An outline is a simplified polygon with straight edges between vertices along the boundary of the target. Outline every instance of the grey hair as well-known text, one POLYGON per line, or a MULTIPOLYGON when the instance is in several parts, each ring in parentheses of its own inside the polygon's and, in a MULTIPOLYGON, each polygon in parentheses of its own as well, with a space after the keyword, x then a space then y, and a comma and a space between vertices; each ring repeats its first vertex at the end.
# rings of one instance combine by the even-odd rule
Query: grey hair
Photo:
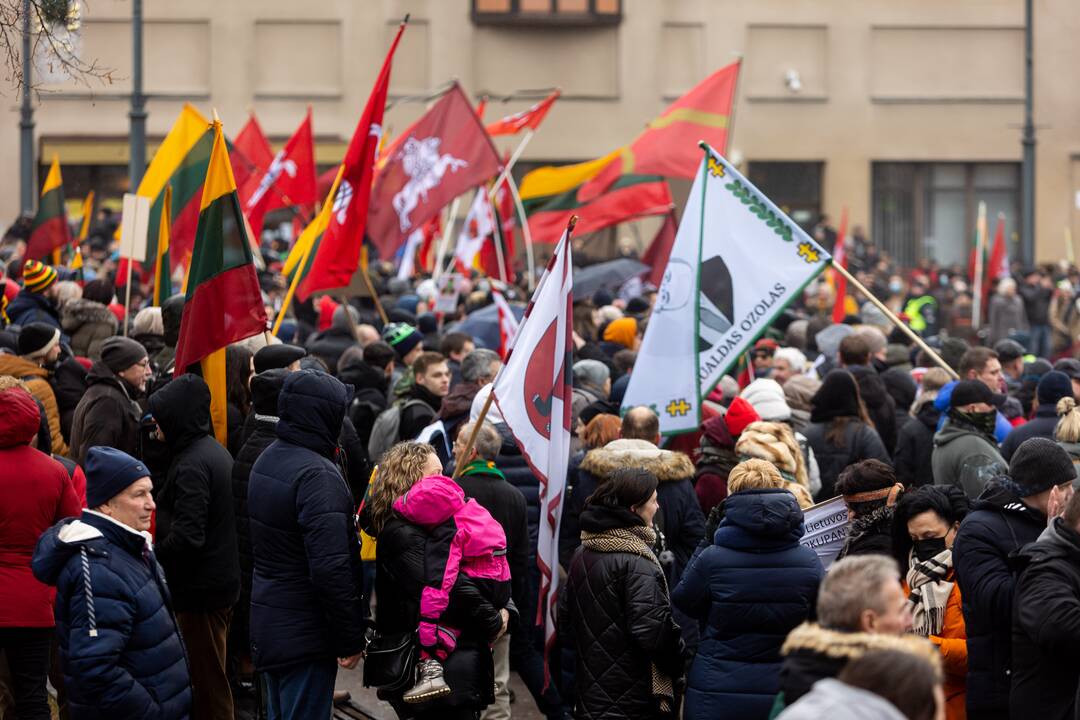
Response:
POLYGON ((461 375, 464 381, 474 383, 485 377, 490 377, 491 363, 502 361, 496 352, 488 349, 480 348, 472 351, 462 359, 460 369, 461 375))
MULTIPOLYGON (((481 426, 474 441, 474 448, 478 457, 484 460, 494 461, 497 457, 502 445, 502 437, 498 431, 491 423, 484 421, 481 426)), ((474 422, 468 422, 459 427, 459 437, 468 438, 474 426, 474 422)))
POLYGON ((881 613, 886 610, 883 590, 886 583, 890 581, 899 582, 900 575, 898 563, 892 558, 882 555, 861 555, 845 558, 833 564, 821 585, 817 602, 817 615, 821 625, 832 630, 855 632, 861 630, 861 614, 868 609, 881 613))

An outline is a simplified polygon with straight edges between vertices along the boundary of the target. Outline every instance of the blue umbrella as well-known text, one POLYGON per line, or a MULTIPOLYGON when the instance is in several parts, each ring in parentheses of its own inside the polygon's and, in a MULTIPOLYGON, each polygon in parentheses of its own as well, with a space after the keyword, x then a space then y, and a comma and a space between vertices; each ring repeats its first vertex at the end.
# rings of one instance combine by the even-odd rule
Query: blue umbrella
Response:
MULTIPOLYGON (((463 332, 472 336, 478 346, 493 350, 498 351, 500 343, 498 308, 493 303, 473 312, 462 321, 448 325, 443 332, 463 332)), ((525 306, 520 304, 510 303, 511 309, 516 318, 520 322, 524 314, 525 306)))

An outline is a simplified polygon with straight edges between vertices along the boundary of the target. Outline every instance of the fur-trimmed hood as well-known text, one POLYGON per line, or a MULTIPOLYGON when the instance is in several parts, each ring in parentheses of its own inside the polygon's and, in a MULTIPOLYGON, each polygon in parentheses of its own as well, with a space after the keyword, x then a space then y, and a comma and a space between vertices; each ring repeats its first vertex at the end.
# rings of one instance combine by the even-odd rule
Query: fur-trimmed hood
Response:
POLYGON ((617 439, 600 448, 589 451, 585 456, 580 467, 600 478, 605 478, 616 469, 630 467, 645 469, 654 474, 660 482, 684 480, 693 477, 695 470, 690 458, 683 453, 660 449, 648 441, 632 439, 617 439))
POLYGON ((897 636, 856 632, 843 632, 827 629, 815 623, 804 622, 789 633, 781 649, 781 655, 788 656, 797 653, 805 653, 821 655, 836 660, 849 661, 860 657, 865 653, 872 650, 891 650, 910 653, 926 660, 940 673, 941 669, 941 657, 936 647, 927 639, 912 635, 897 636))
POLYGON ((70 332, 88 323, 100 323, 108 325, 115 331, 117 327, 117 321, 115 316, 106 306, 94 301, 80 298, 64 304, 60 311, 61 323, 65 332, 70 332))

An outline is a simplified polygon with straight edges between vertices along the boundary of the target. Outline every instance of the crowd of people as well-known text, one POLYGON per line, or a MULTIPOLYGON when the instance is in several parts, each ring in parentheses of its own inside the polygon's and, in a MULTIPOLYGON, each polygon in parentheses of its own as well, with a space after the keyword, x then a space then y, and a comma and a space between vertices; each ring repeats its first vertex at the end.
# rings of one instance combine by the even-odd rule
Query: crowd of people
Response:
MULTIPOLYGON (((558 541, 560 581, 555 645, 546 645, 539 612, 540 483, 489 394, 503 361, 489 337, 461 321, 493 301, 491 280, 465 277, 456 313, 435 313, 437 286, 428 278, 400 279, 386 266, 373 266, 377 298, 297 302, 277 335, 257 335, 227 348, 227 433, 223 443, 211 418, 212 393, 196 367, 173 367, 185 298, 178 294, 153 307, 146 285, 116 290, 109 256, 88 251, 83 274, 7 252, 0 353, 0 717, 49 718, 50 694, 62 717, 233 719, 255 708, 271 718, 329 718, 339 669, 363 668, 364 680, 403 718, 509 718, 515 704, 533 702, 547 718, 1021 718, 1074 718, 1080 678, 1080 480, 1080 360, 1073 358, 1076 269, 1023 268, 991 295, 987 327, 963 325, 967 281, 929 264, 901 275, 856 236, 849 254, 856 272, 935 352, 913 343, 871 304, 851 304, 843 323, 832 322, 831 285, 818 281, 754 343, 742 376, 729 375, 707 394, 697 432, 664 439, 654 409, 622 406, 657 290, 645 285, 628 297, 608 288, 573 302, 573 439, 558 541), (847 534, 834 562, 803 543, 807 509, 839 496, 848 510, 847 534), (532 697, 511 696, 512 671, 532 697)), ((270 318, 280 307, 284 284, 269 250, 261 280, 270 318)), ((526 299, 525 289, 508 286, 510 300, 526 299)))

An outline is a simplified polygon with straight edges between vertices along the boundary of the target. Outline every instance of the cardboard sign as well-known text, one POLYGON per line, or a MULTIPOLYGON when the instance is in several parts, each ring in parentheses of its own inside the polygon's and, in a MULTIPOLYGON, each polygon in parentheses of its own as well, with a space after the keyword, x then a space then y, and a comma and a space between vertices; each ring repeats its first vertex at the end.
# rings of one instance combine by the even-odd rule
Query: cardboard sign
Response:
POLYGON ((132 258, 139 262, 146 262, 147 244, 147 235, 150 211, 150 202, 148 198, 129 193, 124 193, 123 200, 121 235, 119 252, 122 257, 132 258))
POLYGON ((805 533, 799 542, 816 552, 824 568, 828 570, 840 551, 847 537, 850 523, 847 508, 842 497, 838 496, 804 510, 804 521, 805 533))

